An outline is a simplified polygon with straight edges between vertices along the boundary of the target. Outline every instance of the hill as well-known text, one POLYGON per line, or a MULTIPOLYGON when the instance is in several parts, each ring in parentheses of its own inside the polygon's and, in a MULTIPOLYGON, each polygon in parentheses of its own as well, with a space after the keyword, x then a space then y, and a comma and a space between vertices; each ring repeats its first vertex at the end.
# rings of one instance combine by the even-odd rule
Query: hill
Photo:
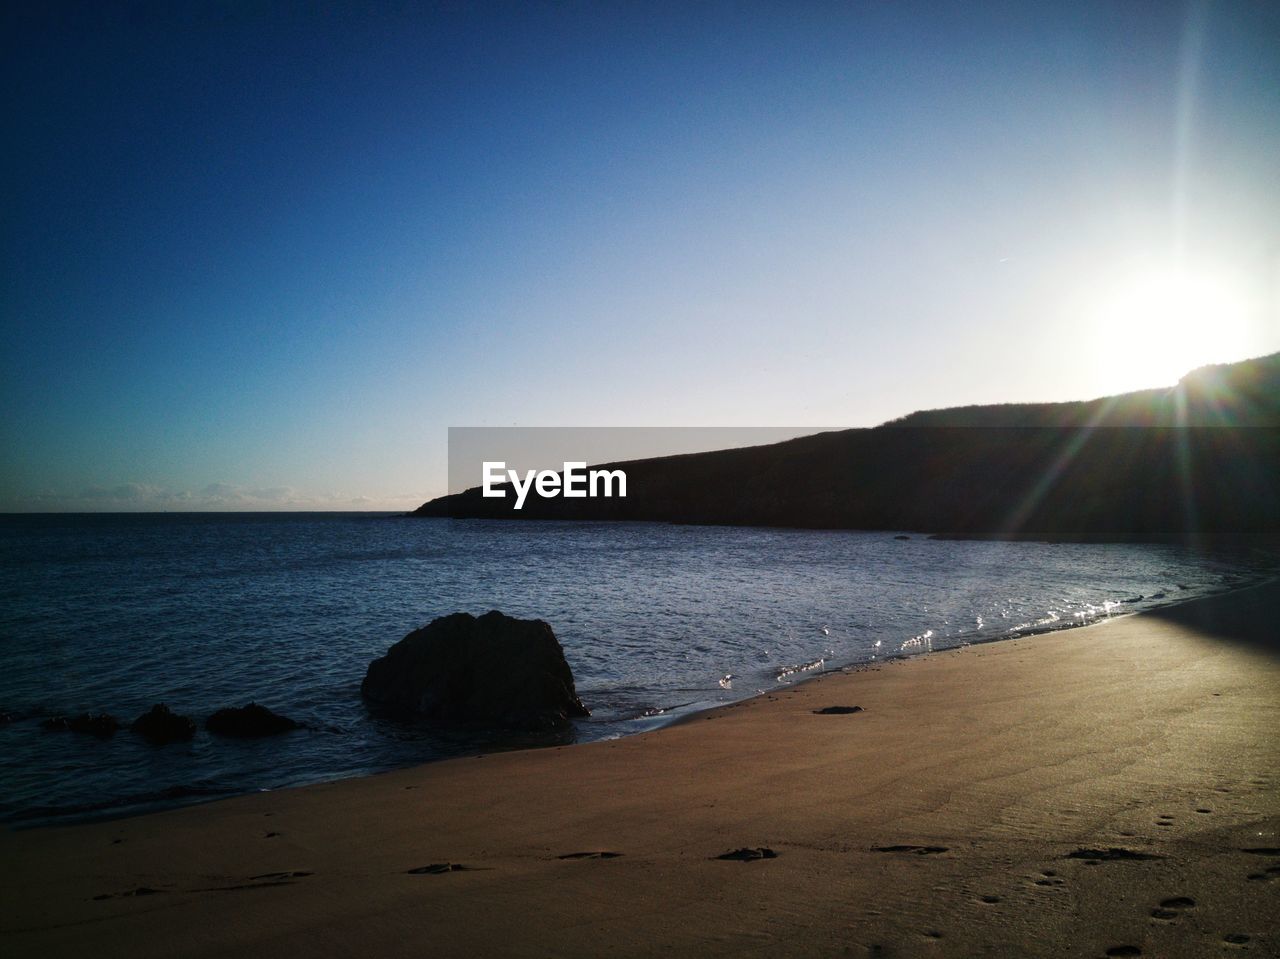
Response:
POLYGON ((769 445, 608 464, 626 471, 629 491, 626 499, 546 499, 530 496, 520 513, 512 512, 510 499, 483 498, 478 487, 424 504, 413 515, 467 518, 637 520, 688 523, 914 531, 941 535, 1104 540, 1193 540, 1280 534, 1280 353, 1265 357, 1195 370, 1172 387, 1073 403, 991 405, 919 412, 874 428, 826 432, 769 445))

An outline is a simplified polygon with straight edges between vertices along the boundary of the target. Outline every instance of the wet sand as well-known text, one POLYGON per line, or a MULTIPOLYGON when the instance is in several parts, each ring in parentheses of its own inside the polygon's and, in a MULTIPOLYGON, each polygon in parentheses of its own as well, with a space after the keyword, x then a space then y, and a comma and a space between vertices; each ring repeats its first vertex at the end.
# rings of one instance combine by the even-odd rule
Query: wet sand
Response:
POLYGON ((358 780, 266 793, 138 818, 0 835, 0 951, 13 956, 559 956, 784 955, 811 956, 1223 956, 1280 954, 1280 587, 1274 584, 1084 628, 967 648, 825 677, 626 740, 454 760, 358 780), (862 707, 859 711, 817 713, 831 706, 862 707))

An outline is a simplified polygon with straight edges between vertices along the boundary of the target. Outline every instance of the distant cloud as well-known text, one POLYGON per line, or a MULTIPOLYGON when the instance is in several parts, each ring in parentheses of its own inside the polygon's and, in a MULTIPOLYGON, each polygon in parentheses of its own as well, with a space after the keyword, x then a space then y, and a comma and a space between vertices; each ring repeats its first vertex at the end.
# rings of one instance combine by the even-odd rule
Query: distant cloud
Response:
POLYGON ((140 502, 171 495, 160 487, 142 484, 130 483, 108 488, 97 486, 87 488, 81 492, 81 498, 90 501, 107 501, 140 502))
MULTIPOLYGON (((225 506, 293 505, 308 498, 291 487, 247 488, 225 483, 213 483, 208 485, 197 495, 207 503, 225 506)), ((332 494, 321 498, 326 501, 336 498, 340 498, 339 494, 332 494)))
POLYGON ((197 490, 178 490, 152 484, 132 483, 88 486, 76 494, 48 491, 27 496, 13 497, 0 503, 0 511, 38 512, 197 511, 344 510, 410 510, 430 498, 429 494, 409 494, 378 497, 337 492, 309 493, 290 487, 250 487, 214 481, 197 490))

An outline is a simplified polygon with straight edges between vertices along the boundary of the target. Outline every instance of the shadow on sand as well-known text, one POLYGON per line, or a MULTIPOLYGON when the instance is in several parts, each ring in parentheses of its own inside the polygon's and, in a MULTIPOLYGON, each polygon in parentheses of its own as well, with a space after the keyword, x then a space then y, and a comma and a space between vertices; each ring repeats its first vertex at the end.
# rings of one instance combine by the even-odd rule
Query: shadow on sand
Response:
POLYGON ((1260 585, 1225 594, 1192 601, 1163 609, 1150 611, 1143 615, 1192 628, 1212 638, 1225 640, 1280 657, 1280 580, 1274 580, 1260 585))

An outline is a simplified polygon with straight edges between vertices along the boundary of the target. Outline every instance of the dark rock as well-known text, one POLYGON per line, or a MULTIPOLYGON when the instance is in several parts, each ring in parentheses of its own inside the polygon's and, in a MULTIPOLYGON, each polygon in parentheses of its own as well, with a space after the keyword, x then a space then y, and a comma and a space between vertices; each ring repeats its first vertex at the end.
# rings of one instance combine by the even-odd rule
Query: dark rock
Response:
POLYGON ((131 724, 130 729, 154 744, 158 745, 181 741, 189 741, 195 736, 196 724, 191 718, 173 713, 166 704, 160 703, 155 705, 131 724))
POLYGON ((269 736, 303 728, 301 724, 254 702, 239 708, 224 708, 217 711, 206 720, 205 727, 209 732, 223 736, 242 738, 269 736))
POLYGON ((68 731, 95 736, 102 739, 111 738, 119 728, 119 720, 108 714, 92 714, 84 713, 74 717, 57 716, 43 720, 42 727, 47 731, 68 731))
POLYGON ((590 714, 577 695, 572 674, 550 625, 540 620, 519 620, 494 610, 477 618, 465 612, 444 616, 407 636, 369 666, 360 690, 367 702, 403 714, 436 720, 481 722, 505 727, 534 728, 550 726, 590 714))
POLYGON ((813 714, 824 715, 840 715, 858 713, 864 711, 862 706, 829 706, 821 709, 813 710, 813 714))
POLYGON ((109 738, 115 734, 121 726, 118 719, 110 714, 102 713, 93 715, 86 713, 75 717, 69 722, 69 729, 73 732, 91 735, 104 739, 109 738))
POLYGON ((911 537, 907 535, 896 535, 893 539, 898 540, 906 541, 911 539, 911 537))

